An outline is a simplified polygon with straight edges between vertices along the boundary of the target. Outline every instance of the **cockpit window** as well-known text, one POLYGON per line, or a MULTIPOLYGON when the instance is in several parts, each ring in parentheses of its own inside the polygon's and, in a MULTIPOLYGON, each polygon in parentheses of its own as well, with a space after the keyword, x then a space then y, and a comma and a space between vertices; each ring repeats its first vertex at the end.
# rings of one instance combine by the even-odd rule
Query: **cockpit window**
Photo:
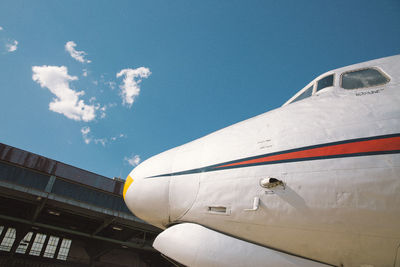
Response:
POLYGON ((333 82, 334 74, 330 75, 329 75, 321 79, 317 82, 317 87, 316 91, 322 90, 323 89, 327 87, 333 86, 333 82))
POLYGON ((308 88, 302 93, 291 102, 291 103, 302 100, 306 98, 311 96, 313 91, 313 86, 311 86, 308 88))
POLYGON ((342 88, 347 89, 365 88, 383 84, 388 83, 390 79, 380 72, 379 70, 371 68, 367 68, 369 69, 364 69, 348 72, 342 74, 341 81, 342 88))

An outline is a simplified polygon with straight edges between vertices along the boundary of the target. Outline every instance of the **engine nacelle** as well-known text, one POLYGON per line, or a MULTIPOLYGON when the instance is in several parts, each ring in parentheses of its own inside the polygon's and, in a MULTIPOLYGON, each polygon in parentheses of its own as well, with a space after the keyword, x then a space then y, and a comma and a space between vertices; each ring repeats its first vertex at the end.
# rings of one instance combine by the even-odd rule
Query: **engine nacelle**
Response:
POLYGON ((153 247, 168 257, 187 266, 195 267, 200 266, 216 266, 220 267, 225 266, 269 266, 274 267, 278 266, 283 267, 327 267, 328 265, 291 255, 234 238, 193 223, 183 223, 171 227, 159 234, 153 243, 153 247))

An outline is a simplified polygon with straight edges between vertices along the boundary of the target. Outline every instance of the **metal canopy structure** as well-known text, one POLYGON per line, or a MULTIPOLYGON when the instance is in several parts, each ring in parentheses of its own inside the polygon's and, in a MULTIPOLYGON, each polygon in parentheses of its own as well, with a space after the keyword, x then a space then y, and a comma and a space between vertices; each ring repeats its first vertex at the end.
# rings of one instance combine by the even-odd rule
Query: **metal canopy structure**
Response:
POLYGON ((154 239, 161 230, 150 225, 132 215, 126 206, 122 198, 123 180, 116 178, 112 179, 96 174, 35 154, 0 143, 0 266, 165 266, 171 265, 156 251, 151 246, 154 239))

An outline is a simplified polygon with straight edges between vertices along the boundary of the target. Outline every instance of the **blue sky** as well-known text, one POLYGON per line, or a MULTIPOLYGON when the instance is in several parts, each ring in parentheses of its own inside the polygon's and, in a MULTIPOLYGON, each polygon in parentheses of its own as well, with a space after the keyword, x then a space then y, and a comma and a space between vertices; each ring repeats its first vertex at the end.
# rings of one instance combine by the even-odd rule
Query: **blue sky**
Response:
POLYGON ((0 142, 23 149, 110 177, 119 176, 124 179, 135 164, 163 151, 185 143, 232 124, 278 107, 316 76, 326 71, 351 64, 400 53, 400 1, 285 1, 120 1, 38 1, 2 0, 0 8, 0 142))

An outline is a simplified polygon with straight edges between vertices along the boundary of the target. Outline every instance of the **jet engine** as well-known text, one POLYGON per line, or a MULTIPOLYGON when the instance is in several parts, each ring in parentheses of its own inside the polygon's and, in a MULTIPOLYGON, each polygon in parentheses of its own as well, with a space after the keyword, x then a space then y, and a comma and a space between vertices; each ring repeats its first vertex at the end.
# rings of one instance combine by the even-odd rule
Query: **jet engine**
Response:
POLYGON ((274 267, 278 266, 283 267, 327 267, 328 265, 278 251, 264 247, 228 236, 197 224, 189 223, 183 223, 170 227, 157 236, 153 244, 153 247, 168 257, 180 263, 190 267, 205 266, 216 266, 220 267, 227 266, 259 266, 274 267))

